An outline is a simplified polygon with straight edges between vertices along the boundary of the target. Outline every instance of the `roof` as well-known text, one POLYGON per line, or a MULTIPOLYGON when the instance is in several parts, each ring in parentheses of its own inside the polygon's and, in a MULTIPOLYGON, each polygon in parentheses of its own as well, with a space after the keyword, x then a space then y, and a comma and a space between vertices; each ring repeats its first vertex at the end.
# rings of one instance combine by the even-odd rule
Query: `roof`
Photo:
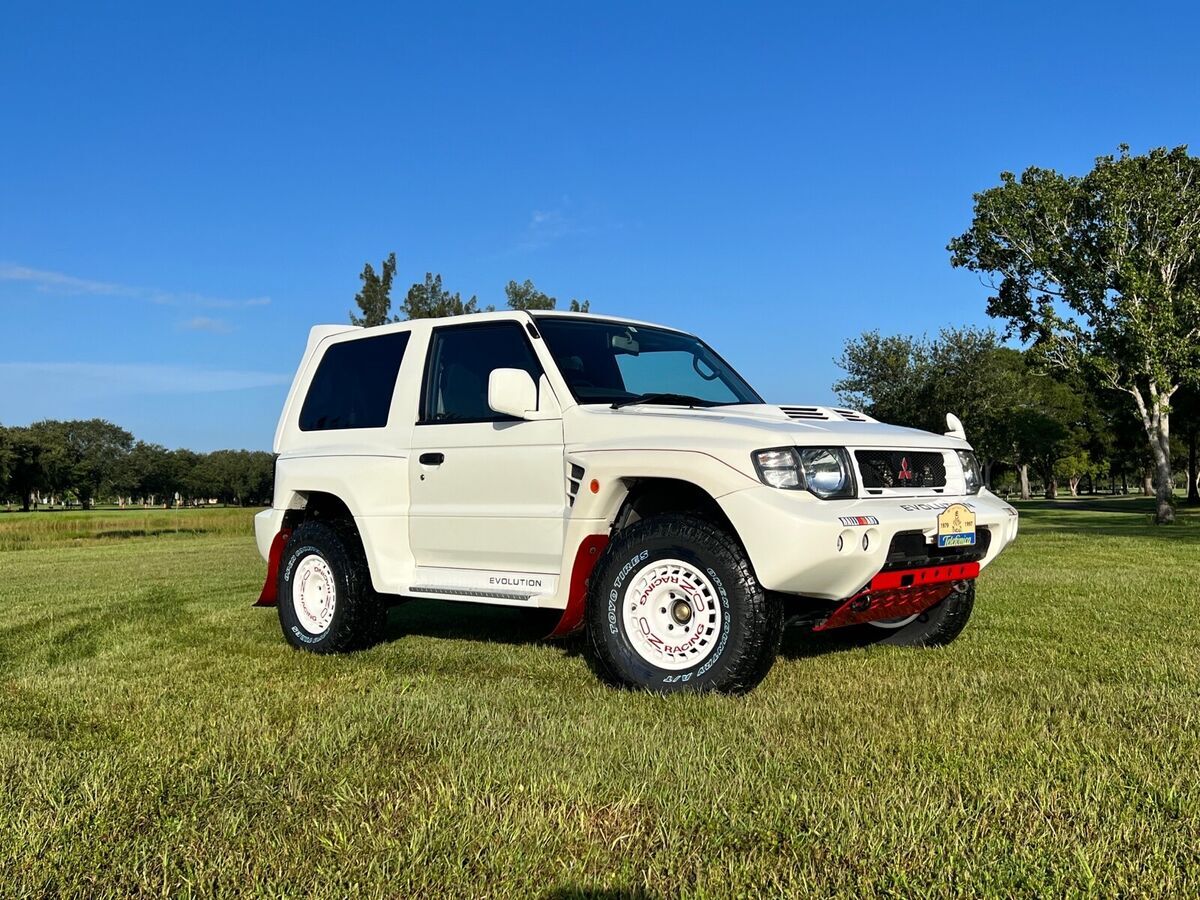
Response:
POLYGON ((565 318, 623 324, 637 327, 656 328, 681 333, 689 333, 678 328, 624 317, 554 310, 540 310, 534 311, 505 309, 494 311, 442 317, 416 319, 365 328, 351 325, 316 325, 313 329, 321 329, 321 337, 343 332, 356 331, 375 333, 436 327, 450 323, 504 321, 527 321, 545 318, 565 318))

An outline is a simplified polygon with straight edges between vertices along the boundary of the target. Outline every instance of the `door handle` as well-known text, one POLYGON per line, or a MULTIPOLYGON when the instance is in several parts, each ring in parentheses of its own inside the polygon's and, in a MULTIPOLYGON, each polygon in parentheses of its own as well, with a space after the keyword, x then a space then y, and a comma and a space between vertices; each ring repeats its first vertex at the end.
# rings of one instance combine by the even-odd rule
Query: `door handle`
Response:
POLYGON ((439 466, 444 462, 445 456, 443 452, 430 452, 419 455, 419 461, 422 465, 439 466))

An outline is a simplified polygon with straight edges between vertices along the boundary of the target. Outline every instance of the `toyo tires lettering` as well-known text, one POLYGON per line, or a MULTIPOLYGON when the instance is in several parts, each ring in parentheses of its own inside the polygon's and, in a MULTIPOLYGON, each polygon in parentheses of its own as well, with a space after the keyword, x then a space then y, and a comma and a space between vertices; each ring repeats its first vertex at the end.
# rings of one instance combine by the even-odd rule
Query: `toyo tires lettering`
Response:
POLYGON ((611 633, 615 635, 619 633, 618 623, 619 589, 628 576, 638 564, 645 561, 649 555, 649 550, 643 550, 628 561, 622 568, 614 580, 612 588, 609 593, 609 600, 607 614, 607 619, 611 633))

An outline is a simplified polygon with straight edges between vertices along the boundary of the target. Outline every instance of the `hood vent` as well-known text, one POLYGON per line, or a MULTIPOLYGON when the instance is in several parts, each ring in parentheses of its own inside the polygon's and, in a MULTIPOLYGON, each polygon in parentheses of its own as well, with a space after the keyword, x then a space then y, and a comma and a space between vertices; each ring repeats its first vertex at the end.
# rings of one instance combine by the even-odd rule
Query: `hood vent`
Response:
POLYGON ((846 409, 834 409, 834 411, 845 420, 853 422, 869 422, 874 420, 860 412, 846 409))
POLYGON ((818 407, 820 406, 781 406, 780 408, 787 417, 794 420, 829 421, 836 417, 849 422, 866 423, 876 421, 864 413, 848 409, 818 407))
POLYGON ((782 411, 790 418, 796 420, 815 420, 828 421, 830 418, 826 411, 819 407, 791 406, 781 406, 782 411))

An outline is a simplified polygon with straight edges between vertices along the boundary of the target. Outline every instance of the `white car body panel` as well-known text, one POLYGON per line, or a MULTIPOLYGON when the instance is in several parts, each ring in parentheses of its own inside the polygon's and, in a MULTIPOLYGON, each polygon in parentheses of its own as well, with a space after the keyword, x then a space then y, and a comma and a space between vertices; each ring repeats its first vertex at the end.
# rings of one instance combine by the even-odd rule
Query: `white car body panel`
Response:
MULTIPOLYGON (((314 326, 275 433, 277 461, 274 504, 255 519, 257 545, 265 559, 290 510, 302 509, 313 492, 334 495, 349 509, 361 535, 374 588, 383 593, 563 609, 567 606, 573 562, 585 537, 608 534, 634 480, 650 478, 686 481, 707 493, 727 516, 748 553, 758 579, 768 589, 829 600, 851 597, 880 570, 896 532, 917 530, 935 535, 938 510, 959 501, 976 511, 978 527, 991 529, 991 543, 981 566, 989 564, 1017 534, 1016 510, 986 490, 968 496, 956 451, 971 449, 963 438, 886 425, 850 410, 753 404, 697 409, 656 405, 622 407, 577 404, 542 339, 529 341, 545 373, 539 385, 539 411, 534 421, 421 424, 417 421, 431 331, 468 321, 458 318, 407 322, 364 330, 345 326, 314 326), (942 452, 946 466, 946 486, 938 489, 885 489, 853 499, 825 501, 805 491, 781 490, 761 483, 751 458, 755 450, 791 446, 833 446, 855 448, 942 452), (398 375, 386 427, 310 432, 299 430, 298 415, 322 354, 331 344, 402 330, 411 334, 398 375), (842 517, 870 517, 876 525, 844 525, 842 517), (425 453, 444 454, 442 465, 422 464, 425 453), (574 486, 571 467, 583 469, 582 480, 574 486)), ((472 315, 469 322, 511 321, 528 330, 537 319, 522 311, 472 315)))

